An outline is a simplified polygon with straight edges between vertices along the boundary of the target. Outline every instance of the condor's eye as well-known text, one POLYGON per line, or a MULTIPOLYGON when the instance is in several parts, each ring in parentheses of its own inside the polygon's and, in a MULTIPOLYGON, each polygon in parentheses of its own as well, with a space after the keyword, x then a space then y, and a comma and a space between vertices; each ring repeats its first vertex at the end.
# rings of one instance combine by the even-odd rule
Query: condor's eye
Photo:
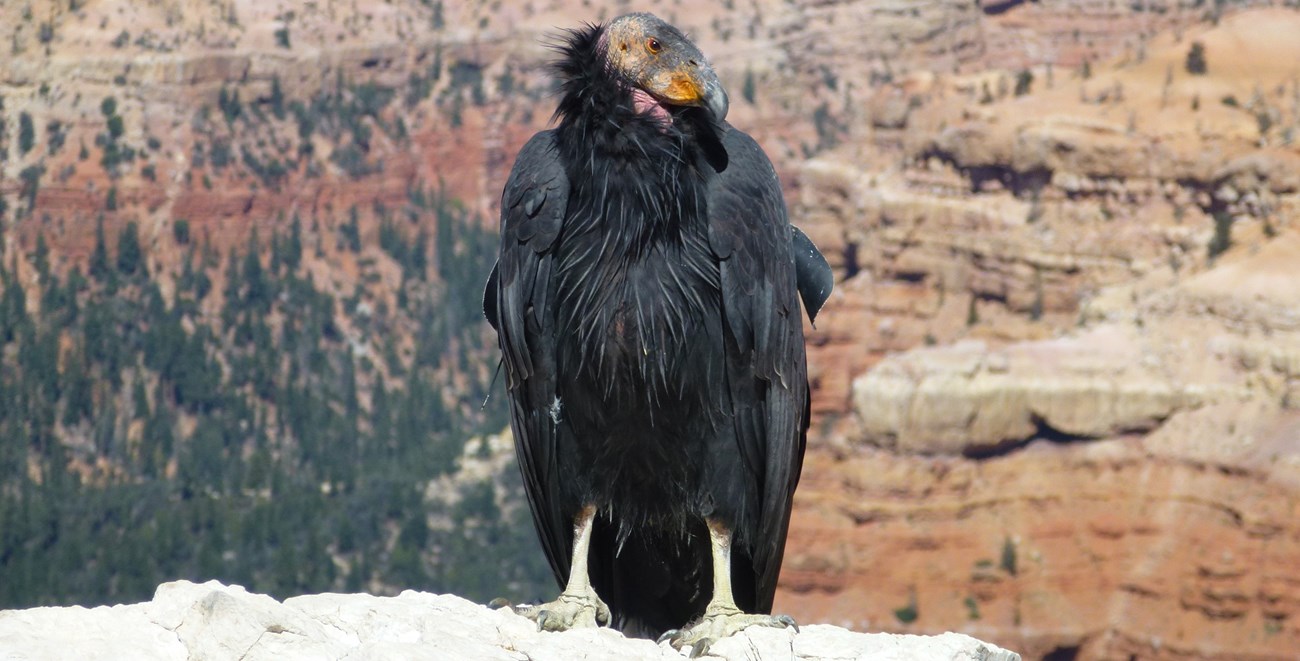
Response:
POLYGON ((661 44, 655 37, 650 37, 645 44, 647 48, 650 53, 655 54, 659 53, 661 49, 661 44))

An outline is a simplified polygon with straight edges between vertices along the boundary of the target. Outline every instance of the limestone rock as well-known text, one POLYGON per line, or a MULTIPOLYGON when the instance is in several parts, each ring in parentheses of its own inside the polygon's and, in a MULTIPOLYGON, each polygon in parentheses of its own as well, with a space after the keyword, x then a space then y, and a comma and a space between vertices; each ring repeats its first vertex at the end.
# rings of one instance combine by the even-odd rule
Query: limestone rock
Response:
MULTIPOLYGON (((333 659, 352 661, 407 661, 457 659, 492 661, 565 661, 584 658, 616 658, 630 661, 680 659, 683 655, 666 644, 626 637, 606 627, 557 633, 538 632, 534 623, 509 611, 490 609, 455 596, 406 591, 394 598, 362 594, 320 594, 291 598, 283 601, 212 581, 202 584, 180 581, 159 586, 152 602, 89 609, 77 607, 0 611, 0 661, 93 660, 187 661, 333 659)), ((892 661, 918 660, 1019 661, 1020 655, 958 633, 929 636, 855 633, 835 626, 810 625, 797 634, 789 630, 755 628, 716 644, 710 655, 726 659, 793 660, 850 659, 892 661)))
POLYGON ((1027 343, 996 350, 979 341, 962 342, 948 347, 920 349, 888 358, 854 383, 854 398, 863 441, 911 453, 932 454, 992 450, 1040 435, 1085 438, 1099 438, 1152 429, 1179 409, 1199 403, 1202 393, 1195 385, 1172 380, 1151 360, 1144 360, 1141 343, 1134 338, 1135 331, 1111 327, 1075 338, 1027 343))
MULTIPOLYGON (((1287 232, 1255 251, 1232 255, 1216 268, 1174 284, 1142 282, 1100 295, 1083 316, 1098 322, 1057 338, 1000 345, 972 339, 946 346, 918 348, 887 357, 852 383, 857 440, 907 453, 928 454, 979 453, 1015 445, 1036 437, 1081 440, 1145 434, 1149 451, 1235 466, 1254 463, 1280 432, 1262 424, 1292 405, 1294 386, 1300 379, 1300 327, 1296 313, 1300 294, 1289 285, 1300 250, 1300 233, 1287 232)), ((1289 447, 1265 453, 1291 455, 1289 447)))

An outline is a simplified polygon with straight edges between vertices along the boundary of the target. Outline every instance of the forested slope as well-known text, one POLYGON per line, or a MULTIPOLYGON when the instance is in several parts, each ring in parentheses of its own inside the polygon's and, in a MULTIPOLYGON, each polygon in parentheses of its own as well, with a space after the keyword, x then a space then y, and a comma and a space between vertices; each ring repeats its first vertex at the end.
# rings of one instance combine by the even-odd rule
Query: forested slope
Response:
POLYGON ((51 270, 43 238, 25 260, 39 274, 39 289, 24 291, 15 261, 0 268, 0 485, 0 607, 146 600, 160 582, 177 578, 218 578, 279 596, 334 590, 385 592, 420 587, 486 599, 508 585, 516 597, 533 593, 545 575, 512 468, 498 484, 488 475, 448 504, 444 494, 429 493, 432 479, 454 471, 467 439, 505 427, 504 402, 486 397, 496 356, 475 301, 495 250, 495 238, 452 202, 416 189, 400 211, 379 210, 378 246, 364 246, 354 224, 331 236, 305 229, 295 217, 284 232, 252 233, 246 245, 220 253, 178 225, 170 240, 186 255, 178 277, 166 280, 149 271, 135 222, 108 237, 100 221, 87 272, 75 266, 64 275, 51 270), (386 305, 376 257, 353 295, 339 300, 318 286, 302 258, 330 239, 345 251, 383 253, 402 270, 393 309, 386 305), (416 221, 428 213, 436 217, 437 248, 416 221))

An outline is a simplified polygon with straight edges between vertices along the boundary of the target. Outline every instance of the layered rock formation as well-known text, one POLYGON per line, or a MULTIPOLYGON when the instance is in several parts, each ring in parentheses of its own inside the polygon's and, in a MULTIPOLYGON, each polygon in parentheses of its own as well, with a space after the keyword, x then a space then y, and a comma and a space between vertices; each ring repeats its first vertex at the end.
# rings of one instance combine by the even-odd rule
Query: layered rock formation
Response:
MULTIPOLYGON (((77 607, 0 611, 0 658, 16 661, 123 659, 162 661, 345 659, 353 661, 406 659, 543 660, 599 659, 664 660, 684 658, 667 644, 625 637, 607 627, 556 633, 537 631, 535 623, 505 610, 492 610, 452 595, 405 592, 396 597, 331 594, 309 595, 279 600, 215 582, 198 584, 182 581, 161 585, 150 603, 88 609, 77 607)), ((1019 661, 1019 655, 961 634, 922 636, 856 633, 828 625, 809 625, 798 632, 754 627, 714 645, 708 656, 725 659, 808 660, 855 659, 889 661, 1019 661)))
POLYGON ((1281 658, 1300 643, 1300 414, 1295 409, 1296 358, 1300 356, 1297 289, 1287 285, 1300 261, 1300 232, 1289 230, 1251 253, 1229 256, 1216 268, 1136 297, 1131 286, 1096 298, 1084 311, 1084 328, 1051 340, 999 343, 974 340, 891 355, 853 383, 854 435, 830 457, 819 456, 807 474, 795 538, 807 541, 791 556, 786 581, 794 611, 826 617, 863 599, 875 617, 853 625, 885 627, 890 611, 912 598, 946 627, 965 619, 965 631, 1019 647, 1034 657, 1062 650, 1083 651, 1083 658, 1281 658))
MULTIPOLYGON (((809 338, 816 420, 778 605, 798 617, 872 630, 965 631, 1020 649, 1028 658, 1280 658, 1300 648, 1300 567, 1296 467, 1300 398, 1295 285, 1300 188, 1294 10, 1245 8, 1278 3, 944 1, 911 5, 858 0, 710 0, 640 5, 690 29, 732 90, 732 122, 757 135, 779 166, 796 221, 816 239, 838 269, 838 289, 809 338), (1204 49, 1205 74, 1188 71, 1194 43, 1204 49)), ((166 238, 179 218, 220 247, 243 243, 250 227, 279 224, 296 213, 320 218, 314 272, 342 298, 356 290, 363 260, 377 261, 391 290, 396 270, 376 250, 359 258, 333 249, 333 230, 358 206, 365 236, 375 235, 374 203, 393 207, 420 185, 437 185, 491 222, 494 201, 516 147, 550 115, 543 32, 620 12, 568 3, 221 3, 32 2, 0 4, 8 51, 0 66, 5 155, 0 174, 7 263, 32 252, 38 232, 50 239, 56 269, 85 263, 97 214, 110 229, 139 218, 154 271, 179 262, 166 238), (408 105, 358 120, 373 133, 363 166, 349 172, 333 157, 352 140, 321 130, 300 142, 292 115, 235 131, 217 110, 222 92, 241 94, 247 112, 273 116, 273 86, 298 102, 364 82, 425 91, 408 105), (237 165, 219 171, 210 165, 214 142, 264 158, 309 150, 275 188, 237 165), (115 175, 101 167, 108 95, 117 99, 124 137, 141 155, 115 175), (31 114, 38 136, 30 153, 20 149, 20 115, 31 114), (60 122, 66 147, 53 148, 51 122, 60 122)))
MULTIPOLYGON (((552 113, 546 44, 564 27, 609 17, 616 11, 563 2, 489 3, 269 4, 250 1, 136 3, 114 0, 91 3, 32 0, 0 7, 8 52, 0 64, 0 98, 4 98, 0 194, 10 205, 40 219, 57 258, 84 259, 90 247, 74 226, 103 212, 110 229, 138 215, 148 238, 163 235, 176 218, 210 230, 213 239, 237 244, 253 224, 278 223, 279 212, 333 216, 380 201, 391 208, 417 182, 435 183, 489 219, 514 152, 552 113), (406 90, 405 135, 390 130, 394 115, 360 120, 376 137, 364 149, 371 172, 345 172, 333 162, 339 136, 308 136, 299 142, 291 120, 237 131, 233 120, 206 127, 208 115, 220 116, 223 92, 264 122, 279 94, 286 105, 363 84, 406 90), (236 162, 244 149, 260 160, 275 158, 286 167, 282 187, 260 185, 239 168, 214 171, 203 163, 213 140, 227 141, 236 162), (115 146, 135 151, 123 167, 97 167, 107 145, 102 100, 114 97, 122 127, 115 146), (20 116, 27 114, 36 130, 33 149, 19 149, 20 116), (35 187, 20 175, 30 167, 44 167, 35 187), (302 142, 319 158, 294 157, 302 142), (105 204, 114 187, 118 204, 105 204)), ((688 30, 715 62, 734 95, 732 120, 758 136, 795 186, 794 170, 809 155, 842 143, 865 124, 896 125, 911 109, 908 95, 891 85, 919 72, 1006 72, 1046 64, 1067 69, 1120 52, 1137 53, 1157 30, 1186 27, 1210 10, 1157 0, 1123 6, 1086 0, 1062 3, 996 3, 982 7, 954 0, 902 8, 866 0, 808 1, 758 0, 741 12, 728 0, 682 4, 653 0, 637 8, 657 12, 688 30)), ((29 250, 36 231, 33 223, 19 229, 29 250)), ((160 253, 152 257, 167 265, 175 260, 160 253)))
POLYGON ((1026 658, 1283 659, 1297 648, 1293 617, 1299 602, 1296 489, 1257 473, 1155 455, 1133 440, 1115 439, 1066 448, 1042 440, 1005 457, 979 462, 949 458, 920 460, 881 451, 864 451, 837 460, 818 454, 810 462, 804 501, 791 533, 799 545, 788 552, 780 608, 854 628, 922 631, 949 627, 1025 651, 1026 658))
POLYGON ((783 582, 782 608, 833 621, 838 612, 858 614, 841 622, 856 628, 955 628, 1015 647, 1031 658, 1285 659, 1300 647, 1300 420, 1295 410, 1300 300, 1293 282, 1300 256, 1296 83, 1286 64, 1300 58, 1293 38, 1300 14, 1262 9, 1150 39, 1142 53, 1082 72, 1031 70, 1027 89, 998 98, 996 77, 917 77, 898 89, 912 98, 907 112, 866 132, 863 141, 812 161, 803 170, 800 214, 813 235, 844 250, 838 257, 846 279, 823 315, 811 349, 826 432, 805 471, 783 582), (1185 62, 1195 42, 1210 62, 1206 74, 1192 75, 1185 62))

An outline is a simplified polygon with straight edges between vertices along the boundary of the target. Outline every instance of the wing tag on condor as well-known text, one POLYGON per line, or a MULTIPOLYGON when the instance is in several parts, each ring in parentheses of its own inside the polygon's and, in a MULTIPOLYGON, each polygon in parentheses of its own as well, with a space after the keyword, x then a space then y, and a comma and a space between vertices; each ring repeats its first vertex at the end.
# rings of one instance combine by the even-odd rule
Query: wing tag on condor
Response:
POLYGON ((814 321, 817 314, 833 290, 833 272, 827 260, 809 238, 798 227, 791 226, 792 234, 791 248, 796 268, 797 287, 810 322, 814 321))

